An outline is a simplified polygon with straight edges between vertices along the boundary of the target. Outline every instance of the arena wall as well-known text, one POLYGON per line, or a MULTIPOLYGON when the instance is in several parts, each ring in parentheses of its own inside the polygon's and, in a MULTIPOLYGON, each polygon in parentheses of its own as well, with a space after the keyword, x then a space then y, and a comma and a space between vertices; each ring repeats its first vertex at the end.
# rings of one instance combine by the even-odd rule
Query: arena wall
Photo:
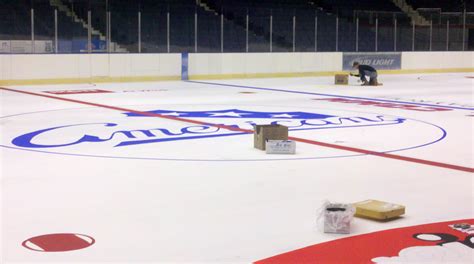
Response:
POLYGON ((208 79, 231 78, 262 77, 306 76, 310 76, 328 74, 333 74, 333 71, 342 71, 342 53, 335 53, 249 53, 205 54, 190 54, 189 74, 191 79, 208 79))
POLYGON ((0 84, 59 83, 102 82, 136 81, 179 80, 181 77, 181 54, 175 54, 73 54, 45 55, 36 54, 32 55, 0 55, 0 84))
MULTIPOLYGON (((99 82, 141 81, 180 80, 182 67, 181 54, 33 54, 6 54, 0 56, 0 85, 99 82)), ((342 59, 343 53, 337 52, 322 53, 207 53, 189 54, 189 61, 188 70, 190 79, 211 79, 234 78, 313 76, 331 75, 342 70, 342 59)), ((464 72, 474 72, 474 52, 402 52, 401 70, 387 70, 381 72, 385 73, 464 72)))
POLYGON ((402 52, 402 70, 406 71, 415 70, 425 70, 429 72, 432 71, 442 70, 451 71, 470 71, 474 70, 474 52, 402 52))

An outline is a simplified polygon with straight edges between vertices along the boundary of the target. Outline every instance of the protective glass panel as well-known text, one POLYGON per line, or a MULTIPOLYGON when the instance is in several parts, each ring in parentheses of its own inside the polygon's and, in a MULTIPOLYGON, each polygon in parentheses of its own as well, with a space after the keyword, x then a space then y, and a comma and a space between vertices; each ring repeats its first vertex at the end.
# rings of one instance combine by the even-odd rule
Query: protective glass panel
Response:
POLYGON ((468 14, 466 17, 466 38, 466 50, 473 51, 474 49, 474 14, 468 14))
POLYGON ((27 53, 31 52, 31 2, 28 0, 20 0, 18 1, 5 1, 1 3, 0 14, 1 17, 0 22, 0 53, 27 53), (25 42, 29 40, 29 43, 25 42))
POLYGON ((378 14, 378 51, 394 51, 395 47, 394 42, 395 37, 394 34, 394 15, 388 13, 378 14))
POLYGON ((415 51, 429 51, 430 45, 430 25, 425 23, 421 23, 423 24, 419 24, 415 25, 415 51))
POLYGON ((161 2, 153 1, 142 1, 141 10, 141 49, 142 53, 163 53, 167 52, 167 5, 161 2))
POLYGON ((220 21, 221 19, 219 13, 207 11, 202 8, 197 8, 198 20, 198 36, 197 40, 198 46, 198 52, 221 52, 221 25, 220 21))
POLYGON ((445 51, 447 48, 447 27, 446 22, 447 24, 447 18, 443 17, 439 14, 433 14, 431 17, 433 30, 432 37, 432 50, 435 51, 445 51))
POLYGON ((33 4, 34 10, 34 23, 35 29, 34 34, 35 44, 34 53, 53 53, 54 51, 55 28, 54 13, 54 8, 50 5, 49 1, 43 0, 35 0, 33 4))
POLYGON ((318 19, 317 34, 317 51, 336 51, 336 16, 332 14, 328 14, 318 10, 317 15, 318 19))
POLYGON ((83 53, 88 52, 88 33, 87 18, 88 2, 85 0, 76 0, 72 1, 63 1, 53 5, 58 14, 58 53, 83 53))
POLYGON ((340 16, 339 19, 339 23, 338 32, 339 36, 338 45, 338 51, 347 52, 355 51, 356 49, 356 28, 357 26, 355 17, 344 17, 340 16))
POLYGON ((408 16, 401 14, 397 14, 396 17, 397 22, 396 33, 396 50, 399 51, 412 51, 413 49, 413 29, 412 25, 411 20, 408 16))
POLYGON ((91 36, 92 52, 96 52, 100 53, 107 52, 107 10, 106 1, 100 0, 90 0, 91 20, 91 36))
MULTIPOLYGON (((271 10, 266 8, 249 8, 248 12, 249 18, 249 30, 248 34, 249 38, 249 52, 269 52, 270 48, 270 14, 271 10)), ((275 47, 279 45, 274 43, 275 47)))
POLYGON ((273 23, 273 31, 272 35, 273 51, 276 52, 293 52, 293 22, 294 10, 282 9, 272 9, 273 23))
POLYGON ((246 16, 247 10, 244 8, 230 5, 224 7, 222 11, 224 12, 224 52, 246 52, 246 16))
POLYGON ((296 34, 295 39, 296 37, 295 46, 297 52, 315 52, 315 16, 316 14, 314 10, 308 9, 297 9, 296 12, 296 34))
POLYGON ((360 51, 370 52, 375 50, 376 32, 375 28, 376 20, 376 15, 373 13, 359 13, 359 42, 358 46, 360 51))
POLYGON ((114 0, 109 3, 109 8, 111 15, 111 37, 112 45, 116 44, 120 46, 115 49, 115 52, 123 52, 138 53, 138 15, 139 7, 138 3, 131 5, 129 0, 114 0))
POLYGON ((446 16, 449 22, 449 50, 452 51, 460 51, 462 50, 463 42, 463 18, 461 13, 458 14, 448 15, 446 15, 446 16))
POLYGON ((195 21, 194 17, 195 13, 195 8, 185 5, 181 5, 178 3, 170 6, 170 52, 175 53, 190 52, 194 52, 194 27, 195 21))

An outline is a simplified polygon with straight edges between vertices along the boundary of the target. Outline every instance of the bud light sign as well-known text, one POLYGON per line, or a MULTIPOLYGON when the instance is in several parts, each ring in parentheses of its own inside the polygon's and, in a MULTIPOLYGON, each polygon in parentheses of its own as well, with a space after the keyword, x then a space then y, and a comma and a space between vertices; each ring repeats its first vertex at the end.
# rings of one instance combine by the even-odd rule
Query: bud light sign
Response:
POLYGON ((390 52, 388 53, 343 53, 343 70, 352 70, 353 62, 358 62, 362 64, 371 66, 378 70, 394 70, 401 69, 401 52, 390 52))

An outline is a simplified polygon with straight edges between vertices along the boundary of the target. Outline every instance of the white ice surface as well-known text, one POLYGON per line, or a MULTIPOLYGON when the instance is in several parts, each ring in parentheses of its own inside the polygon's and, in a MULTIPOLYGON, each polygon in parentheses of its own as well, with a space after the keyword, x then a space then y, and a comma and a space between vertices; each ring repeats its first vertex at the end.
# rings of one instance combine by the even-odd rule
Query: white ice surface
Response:
MULTIPOLYGON (((40 153, 13 145, 11 140, 20 135, 46 128, 76 124, 113 122, 122 130, 165 128, 175 132, 191 124, 151 117, 125 117, 121 111, 5 91, 0 91, 1 106, 0 131, 1 148, 2 234, 4 261, 45 262, 111 262, 135 263, 141 261, 168 262, 250 262, 344 236, 324 233, 316 227, 316 211, 325 199, 336 202, 356 202, 372 198, 405 205, 408 211, 402 219, 384 223, 354 219, 351 236, 391 228, 474 217, 474 185, 472 173, 373 156, 362 155, 346 157, 355 153, 297 142, 297 155, 275 156, 253 149, 253 135, 241 135, 115 147, 124 137, 101 143, 86 143, 65 147, 42 148, 40 153), (96 244, 86 249, 52 254, 27 250, 20 245, 24 240, 38 235, 63 232, 86 234, 96 239, 96 244)), ((184 111, 204 111, 234 109, 265 112, 299 111, 349 117, 382 115, 407 119, 403 124, 299 131, 290 131, 291 136, 376 151, 389 151, 413 147, 435 141, 446 131, 446 138, 423 147, 393 152, 393 154, 474 168, 473 143, 474 118, 473 79, 464 78, 470 73, 452 74, 390 75, 380 77, 383 87, 334 86, 331 77, 213 81, 209 82, 324 94, 391 100, 463 108, 449 111, 428 112, 316 100, 311 99, 333 97, 184 82, 132 83, 85 85, 17 86, 12 88, 39 93, 56 90, 97 89, 111 90, 116 93, 68 95, 55 96, 142 111, 161 109, 184 111)), ((38 136, 34 142, 40 144, 70 143, 86 134, 107 137, 114 130, 110 127, 92 125, 75 127, 38 136)), ((230 124, 243 121, 223 118, 196 119, 201 121, 230 124)))

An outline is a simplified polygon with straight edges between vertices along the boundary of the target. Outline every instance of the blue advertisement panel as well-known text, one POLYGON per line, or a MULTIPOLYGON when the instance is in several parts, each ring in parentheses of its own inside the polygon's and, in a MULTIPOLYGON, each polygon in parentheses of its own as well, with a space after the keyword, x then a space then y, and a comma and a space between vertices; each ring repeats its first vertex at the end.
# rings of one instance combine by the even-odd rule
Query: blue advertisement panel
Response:
MULTIPOLYGON (((86 39, 82 39, 62 40, 60 39, 58 42, 58 52, 61 53, 87 53, 88 51, 88 40, 86 39)), ((101 40, 93 38, 91 41, 91 52, 96 53, 102 53, 107 52, 107 45, 106 41, 101 40)))
POLYGON ((401 69, 401 52, 385 52, 383 53, 343 53, 343 70, 352 70, 353 62, 357 61, 361 64, 363 64, 371 66, 378 70, 394 70, 401 69))

